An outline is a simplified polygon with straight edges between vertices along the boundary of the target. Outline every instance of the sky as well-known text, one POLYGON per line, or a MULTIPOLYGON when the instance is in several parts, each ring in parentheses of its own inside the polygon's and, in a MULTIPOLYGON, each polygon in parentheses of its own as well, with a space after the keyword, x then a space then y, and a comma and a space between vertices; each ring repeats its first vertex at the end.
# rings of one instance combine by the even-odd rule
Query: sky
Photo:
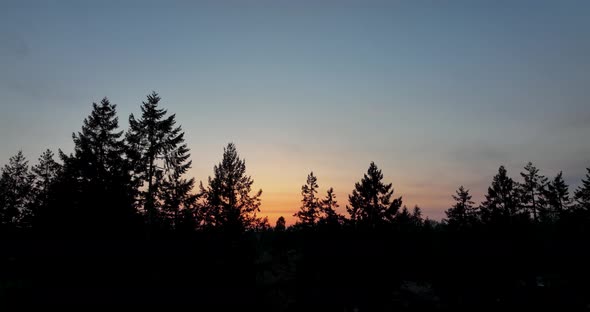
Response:
POLYGON ((93 103, 106 96, 118 106, 121 128, 127 128, 129 113, 139 114, 141 103, 152 90, 160 93, 162 106, 175 115, 185 131, 194 166, 188 174, 205 182, 222 155, 224 145, 234 141, 257 188, 263 190, 261 213, 273 224, 281 214, 292 224, 301 199, 300 190, 311 170, 317 176, 321 194, 333 186, 343 214, 349 193, 373 160, 409 208, 418 204, 429 218, 440 220, 452 202, 451 196, 460 184, 471 190, 477 202, 481 200, 499 166, 504 164, 514 179, 529 160, 551 178, 562 169, 567 183, 575 188, 590 164, 590 1, 255 1, 0 1, 0 165, 21 149, 33 164, 44 149, 72 151, 71 133, 79 130, 93 103))

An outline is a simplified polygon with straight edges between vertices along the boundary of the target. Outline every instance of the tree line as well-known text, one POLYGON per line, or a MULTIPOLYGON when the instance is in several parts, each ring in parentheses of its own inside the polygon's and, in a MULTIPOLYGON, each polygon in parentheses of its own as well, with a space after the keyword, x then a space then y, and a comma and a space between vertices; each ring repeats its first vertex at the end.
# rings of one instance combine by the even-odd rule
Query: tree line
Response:
MULTIPOLYGON (((139 232, 144 228, 149 235, 161 231, 188 232, 200 230, 239 233, 247 231, 267 231, 271 229, 268 219, 259 216, 262 190, 252 190, 253 180, 246 172, 245 161, 239 157, 236 147, 232 142, 224 148, 222 159, 213 169, 213 176, 196 187, 195 179, 185 176, 192 164, 183 129, 177 123, 175 115, 160 107, 161 97, 154 91, 141 103, 141 116, 129 115, 129 129, 120 129, 116 106, 105 97, 100 103, 93 103, 90 115, 84 119, 81 130, 73 135, 74 153, 45 151, 33 167, 19 150, 0 171, 0 230, 4 232, 31 230, 60 233, 72 232, 103 235, 139 232)), ((367 171, 348 197, 347 216, 337 213, 339 205, 332 187, 324 196, 319 196, 317 178, 312 171, 301 189, 301 206, 295 214, 298 223, 288 229, 305 231, 347 228, 361 230, 442 226, 456 230, 490 227, 520 226, 526 224, 555 224, 574 221, 588 222, 590 214, 590 168, 572 197, 561 172, 551 180, 544 176, 530 161, 521 173, 522 183, 509 177, 502 165, 493 179, 483 202, 476 206, 467 188, 460 186, 452 197, 455 202, 446 212, 446 217, 441 224, 423 217, 420 207, 416 206, 410 211, 403 203, 402 197, 395 197, 392 183, 384 183, 382 171, 372 161, 367 171)), ((275 231, 287 231, 284 218, 280 217, 274 227, 275 231)))

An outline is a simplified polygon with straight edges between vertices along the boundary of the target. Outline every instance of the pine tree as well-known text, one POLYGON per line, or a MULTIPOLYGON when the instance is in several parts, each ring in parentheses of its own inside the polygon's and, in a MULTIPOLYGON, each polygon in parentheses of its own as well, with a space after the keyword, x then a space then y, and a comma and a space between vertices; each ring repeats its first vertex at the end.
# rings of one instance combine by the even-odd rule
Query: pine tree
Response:
POLYGON ((37 211, 34 211, 35 218, 39 217, 39 214, 43 214, 46 213, 50 203, 50 199, 52 195, 52 188, 61 172, 62 166, 54 160, 54 153, 48 149, 39 157, 37 165, 33 166, 32 171, 35 176, 36 202, 34 206, 37 211))
POLYGON ((549 213, 554 220, 555 220, 563 216, 564 212, 568 211, 571 203, 571 199, 569 193, 569 188, 563 179, 563 173, 560 171, 558 175, 547 185, 546 195, 549 211, 549 213))
POLYGON ((111 103, 106 97, 99 104, 93 103, 91 113, 83 122, 82 131, 72 135, 74 143, 74 154, 67 155, 60 151, 60 156, 64 164, 60 181, 60 197, 62 201, 61 205, 69 206, 73 215, 67 216, 68 222, 73 223, 85 230, 103 229, 110 232, 125 230, 128 222, 132 220, 135 212, 132 203, 134 189, 131 182, 129 161, 124 157, 125 145, 122 138, 123 132, 118 130, 118 119, 116 115, 116 105, 111 103))
POLYGON ((333 226, 340 225, 344 219, 344 217, 336 212, 336 210, 339 206, 336 199, 333 188, 328 189, 326 197, 321 201, 321 205, 320 207, 322 212, 322 216, 320 218, 320 222, 327 225, 333 226))
POLYGON ((299 211, 293 215, 299 219, 298 224, 299 224, 305 227, 313 227, 317 222, 319 218, 321 210, 319 200, 316 196, 318 187, 317 181, 317 177, 314 176, 312 171, 307 178, 306 184, 302 186, 301 191, 302 199, 302 203, 299 211))
POLYGON ((402 204, 402 198, 400 197, 392 200, 393 192, 392 184, 385 184, 382 182, 383 176, 382 172, 377 167, 374 162, 371 162, 368 172, 364 175, 363 179, 355 184, 355 188, 349 198, 349 204, 351 205, 346 207, 353 223, 360 224, 373 228, 381 224, 392 222, 397 212, 402 204))
POLYGON ((230 232, 240 232, 252 228, 255 224, 257 220, 257 213, 260 207, 262 190, 260 190, 253 195, 250 194, 253 182, 250 176, 246 175, 246 170, 245 161, 239 157, 234 143, 229 143, 224 150, 222 161, 218 165, 214 166, 214 176, 208 178, 208 186, 206 189, 201 182, 200 186, 201 192, 204 202, 202 206, 205 225, 211 227, 224 230, 230 232))
POLYGON ((79 175, 85 182, 105 187, 109 186, 112 179, 117 178, 117 175, 123 175, 126 169, 123 157, 124 153, 124 142, 121 138, 124 131, 118 131, 118 118, 116 115, 116 104, 111 104, 109 100, 105 97, 99 104, 93 103, 93 109, 90 115, 83 121, 82 131, 72 135, 74 143, 74 153, 73 157, 66 156, 66 162, 69 164, 76 162, 75 166, 78 171, 79 175))
POLYGON ((402 209, 396 213, 395 219, 395 223, 401 227, 402 228, 408 228, 412 223, 412 216, 408 208, 404 205, 402 209))
POLYGON ((412 224, 417 228, 421 228, 424 223, 424 220, 422 216, 422 212, 421 208, 417 205, 415 205, 410 218, 412 224))
POLYGON ((525 167, 524 166, 525 172, 520 173, 524 180, 524 183, 520 185, 522 197, 521 195, 522 204, 529 214, 532 213, 534 222, 538 222, 538 213, 540 209, 540 205, 544 200, 542 197, 546 194, 545 187, 547 183, 547 178, 539 174, 539 170, 529 161, 525 167))
POLYGON ((507 176, 507 172, 504 166, 500 166, 498 173, 493 179, 492 184, 488 189, 488 194, 485 195, 486 200, 482 204, 480 208, 482 219, 488 223, 513 223, 520 215, 520 202, 519 197, 518 184, 509 177, 507 176))
MULTIPOLYGON (((155 91, 151 93, 141 107, 142 115, 138 121, 132 113, 129 118, 130 127, 126 135, 128 145, 127 154, 134 164, 134 178, 138 187, 148 187, 145 191, 141 192, 137 205, 142 207, 147 216, 147 222, 150 227, 155 225, 160 214, 161 202, 156 198, 164 183, 165 167, 175 157, 173 153, 178 153, 184 139, 184 134, 180 126, 176 127, 175 114, 167 116, 167 110, 158 107, 161 99, 155 91)), ((188 158, 188 153, 181 156, 188 158)), ((186 159, 180 162, 184 163, 186 159)))
POLYGON ((9 163, 4 166, 1 171, 0 182, 0 227, 7 228, 28 227, 31 214, 31 208, 34 192, 33 185, 34 177, 30 172, 28 162, 21 151, 9 159, 9 163))
POLYGON ((169 152, 165 158, 164 167, 164 176, 160 191, 157 196, 161 201, 162 211, 168 224, 174 229, 177 229, 183 218, 186 221, 194 207, 198 196, 192 193, 193 188, 195 183, 194 178, 187 179, 182 177, 191 167, 192 163, 189 159, 190 155, 189 150, 186 144, 180 144, 183 142, 182 133, 179 145, 175 150, 169 152))
POLYGON ((274 230, 277 232, 284 232, 286 229, 286 222, 284 217, 282 216, 281 216, 277 219, 276 224, 274 230))
POLYGON ((461 185, 457 191, 456 190, 456 195, 452 195, 452 198, 457 202, 445 212, 447 217, 447 222, 451 227, 460 229, 472 226, 475 220, 475 214, 474 203, 468 189, 466 189, 461 185))
POLYGON ((576 209, 582 212, 586 213, 590 212, 590 168, 586 168, 587 172, 585 177, 582 181, 582 185, 577 188, 574 194, 574 196, 576 203, 576 209))

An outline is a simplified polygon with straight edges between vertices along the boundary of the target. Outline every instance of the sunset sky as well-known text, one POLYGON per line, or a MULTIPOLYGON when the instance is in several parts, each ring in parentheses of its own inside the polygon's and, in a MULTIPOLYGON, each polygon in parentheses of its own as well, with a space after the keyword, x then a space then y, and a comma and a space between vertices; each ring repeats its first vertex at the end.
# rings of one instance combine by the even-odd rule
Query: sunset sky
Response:
POLYGON ((161 94, 163 107, 174 113, 185 131, 194 166, 189 175, 205 182, 229 141, 235 143, 257 188, 264 190, 262 212, 273 223, 282 214, 291 224, 300 202, 300 188, 311 170, 317 175, 321 193, 334 186, 342 213, 349 193, 373 160, 383 171, 386 182, 392 182, 396 193, 410 207, 419 204, 430 218, 441 219, 452 202, 451 195, 460 184, 470 189, 479 201, 500 165, 505 165, 514 179, 529 160, 550 178, 563 169, 566 181, 575 188, 590 164, 590 1, 170 1, 12 1, 0 0, 0 165, 21 148, 33 163, 44 149, 72 151, 71 133, 79 130, 93 103, 106 96, 118 106, 121 127, 126 128, 129 113, 139 113, 140 102, 153 90, 161 94))

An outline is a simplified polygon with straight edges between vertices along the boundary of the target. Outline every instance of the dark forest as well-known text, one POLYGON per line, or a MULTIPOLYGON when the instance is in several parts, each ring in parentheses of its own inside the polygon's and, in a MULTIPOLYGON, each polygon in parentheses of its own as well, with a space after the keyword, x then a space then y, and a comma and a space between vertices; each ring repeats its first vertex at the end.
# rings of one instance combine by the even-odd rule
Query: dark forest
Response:
POLYGON ((1 169, 0 185, 0 304, 5 307, 64 305, 96 305, 179 306, 197 310, 316 311, 506 311, 514 309, 587 310, 590 306, 590 252, 590 167, 578 188, 570 189, 561 174, 546 178, 533 163, 523 163, 522 171, 511 175, 500 165, 481 203, 475 203, 467 187, 459 186, 442 222, 423 217, 420 207, 407 207, 375 163, 371 162, 346 199, 336 198, 331 187, 326 194, 318 194, 318 178, 311 171, 301 187, 301 204, 295 225, 287 226, 283 217, 273 221, 259 215, 263 191, 252 189, 253 181, 235 144, 229 142, 207 181, 198 183, 186 174, 193 164, 182 127, 176 122, 176 116, 160 103, 160 96, 154 92, 141 104, 139 114, 129 116, 129 129, 121 129, 115 105, 106 98, 93 105, 89 116, 83 121, 81 130, 73 134, 74 152, 46 150, 33 165, 18 150, 1 169))

